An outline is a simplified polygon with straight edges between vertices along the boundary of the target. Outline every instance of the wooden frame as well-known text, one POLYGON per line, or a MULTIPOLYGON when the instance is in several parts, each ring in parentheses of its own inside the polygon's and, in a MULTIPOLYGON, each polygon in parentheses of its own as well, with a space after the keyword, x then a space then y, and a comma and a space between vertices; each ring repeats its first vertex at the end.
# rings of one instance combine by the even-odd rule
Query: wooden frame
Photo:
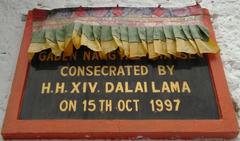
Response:
MULTIPOLYGON (((219 54, 215 55, 208 55, 210 70, 216 94, 217 101, 220 111, 220 120, 71 120, 20 120, 18 119, 20 112, 21 105, 28 69, 29 62, 28 61, 27 50, 29 46, 31 37, 32 29, 33 11, 30 11, 28 15, 21 47, 16 69, 15 75, 12 86, 11 94, 8 105, 4 123, 2 133, 3 139, 28 139, 41 138, 48 139, 52 138, 59 139, 74 139, 78 138, 85 139, 123 139, 158 138, 198 138, 202 137, 209 138, 233 138, 237 136, 238 132, 238 127, 232 102, 228 89, 220 56, 219 54)), ((211 38, 215 40, 215 37, 209 14, 205 14, 203 20, 204 24, 210 29, 211 38)), ((207 8, 204 12, 208 13, 207 8)))

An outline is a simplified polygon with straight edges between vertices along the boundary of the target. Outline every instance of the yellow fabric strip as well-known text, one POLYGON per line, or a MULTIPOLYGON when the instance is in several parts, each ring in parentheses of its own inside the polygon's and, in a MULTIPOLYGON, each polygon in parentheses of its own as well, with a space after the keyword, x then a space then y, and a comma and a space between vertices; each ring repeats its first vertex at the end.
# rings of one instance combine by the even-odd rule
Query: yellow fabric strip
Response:
POLYGON ((168 39, 166 40, 167 52, 167 53, 172 55, 177 56, 177 55, 178 51, 177 53, 176 42, 174 40, 168 39))
POLYGON ((101 41, 101 46, 104 54, 110 53, 111 52, 117 49, 118 47, 115 41, 113 40, 111 41, 101 41))
POLYGON ((145 57, 147 55, 147 51, 142 44, 143 43, 129 43, 129 48, 130 48, 129 52, 130 50, 130 54, 129 58, 134 58, 145 57))
POLYGON ((123 46, 124 47, 122 47, 124 51, 125 56, 129 58, 130 56, 130 50, 129 43, 125 41, 122 42, 123 46))
POLYGON ((154 47, 154 52, 158 54, 159 55, 163 55, 169 57, 170 57, 170 54, 168 54, 167 49, 167 47, 166 42, 165 42, 161 40, 155 40, 153 41, 154 47))
POLYGON ((180 56, 180 53, 194 54, 198 54, 200 55, 204 53, 215 53, 219 52, 219 48, 218 48, 216 43, 211 40, 207 42, 202 41, 201 39, 187 40, 180 39, 176 39, 176 41, 169 39, 165 42, 161 40, 153 40, 153 42, 149 42, 147 43, 144 41, 140 43, 129 43, 125 41, 121 41, 121 40, 115 37, 110 41, 101 41, 101 44, 98 40, 92 41, 87 39, 86 36, 82 35, 81 38, 73 36, 74 40, 70 38, 67 39, 63 42, 57 42, 57 44, 49 40, 46 41, 46 43, 31 43, 28 50, 29 54, 29 60, 34 56, 34 53, 51 48, 53 55, 60 56, 64 51, 64 55, 68 56, 72 55, 73 51, 73 44, 77 49, 82 45, 87 46, 91 50, 99 52, 101 58, 105 58, 107 53, 109 53, 119 48, 120 54, 121 57, 134 58, 144 57, 148 55, 148 59, 153 59, 158 58, 161 54, 169 58, 171 54, 177 57, 180 56))
POLYGON ((73 45, 74 45, 76 49, 79 49, 81 45, 81 38, 75 30, 74 29, 72 36, 73 45))
POLYGON ((177 52, 182 52, 190 54, 196 54, 198 51, 196 47, 194 46, 192 46, 192 45, 189 41, 181 39, 176 39, 177 52))
POLYGON ((49 40, 48 40, 45 42, 49 45, 48 46, 52 47, 51 48, 52 53, 56 55, 57 56, 61 56, 62 51, 60 50, 57 44, 49 40))
POLYGON ((216 43, 211 40, 210 40, 207 42, 205 42, 200 39, 195 39, 195 41, 199 50, 199 51, 201 54, 206 53, 215 53, 219 52, 219 48, 217 47, 216 43))
POLYGON ((81 45, 85 45, 86 46, 90 49, 94 51, 101 52, 99 51, 103 51, 100 45, 96 43, 96 41, 87 40, 89 39, 83 34, 81 36, 81 45))
POLYGON ((71 56, 73 53, 73 43, 71 39, 70 38, 66 38, 68 39, 65 39, 65 44, 64 55, 67 56, 71 56))
POLYGON ((122 58, 125 56, 125 51, 124 50, 122 41, 118 38, 114 36, 113 37, 113 38, 117 46, 118 48, 119 46, 119 53, 122 58))
POLYGON ((158 57, 160 55, 158 54, 154 51, 154 43, 148 43, 148 58, 150 59, 154 59, 158 57))
POLYGON ((58 41, 57 42, 58 46, 61 51, 63 52, 64 50, 64 42, 58 41))
POLYGON ((31 60, 32 60, 33 56, 34 58, 35 53, 28 53, 28 59, 31 60))
POLYGON ((48 43, 31 43, 28 49, 28 53, 32 53, 41 52, 43 50, 45 50, 51 48, 51 47, 46 44, 48 43))

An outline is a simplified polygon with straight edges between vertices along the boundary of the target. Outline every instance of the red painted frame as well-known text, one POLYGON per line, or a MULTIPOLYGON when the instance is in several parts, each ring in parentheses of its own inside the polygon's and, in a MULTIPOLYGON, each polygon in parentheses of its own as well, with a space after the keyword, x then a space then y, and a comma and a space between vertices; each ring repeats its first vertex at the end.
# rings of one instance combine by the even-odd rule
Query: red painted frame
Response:
MULTIPOLYGON (((32 22, 34 13, 30 10, 26 24, 23 39, 17 64, 15 75, 12 86, 11 94, 9 101, 2 132, 3 139, 26 139, 41 138, 48 139, 52 138, 59 139, 74 139, 78 138, 87 139, 122 139, 155 138, 203 138, 201 137, 210 138, 233 138, 237 136, 238 132, 238 126, 231 98, 228 89, 220 56, 219 54, 213 55, 208 55, 210 70, 216 93, 217 102, 220 110, 220 114, 221 118, 218 120, 18 120, 24 88, 27 75, 29 62, 28 61, 27 50, 29 46, 32 32, 32 22)), ((210 29, 210 37, 216 41, 208 10, 204 9, 203 23, 210 29)))

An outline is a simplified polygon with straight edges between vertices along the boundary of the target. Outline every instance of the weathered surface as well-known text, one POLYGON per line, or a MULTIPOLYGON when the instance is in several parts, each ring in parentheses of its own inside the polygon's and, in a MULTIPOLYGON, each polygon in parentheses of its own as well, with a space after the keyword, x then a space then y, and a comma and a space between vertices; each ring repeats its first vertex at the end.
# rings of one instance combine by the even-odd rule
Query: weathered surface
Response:
MULTIPOLYGON (((21 20, 23 19, 23 15, 29 10, 35 7, 46 8, 54 8, 70 6, 76 6, 76 7, 80 5, 85 6, 115 6, 117 2, 113 0, 103 0, 100 3, 99 0, 80 1, 74 0, 69 0, 61 1, 53 0, 49 1, 39 0, 32 1, 26 0, 17 1, 13 0, 1 0, 0 4, 0 64, 0 128, 1 128, 7 104, 8 98, 10 94, 10 90, 12 81, 14 75, 17 59, 22 38, 23 30, 25 22, 21 20)), ((219 47, 221 48, 221 54, 224 64, 225 72, 227 79, 230 91, 233 99, 236 104, 236 112, 240 105, 240 39, 239 41, 240 33, 240 0, 202 0, 201 6, 209 9, 212 16, 212 19, 219 47)), ((182 1, 174 0, 151 0, 147 1, 143 0, 118 0, 118 3, 121 6, 156 6, 161 3, 163 7, 178 7, 195 4, 195 0, 180 0, 182 1)), ((240 120, 240 112, 238 112, 239 118, 240 120)), ((240 136, 238 138, 234 140, 240 140, 240 136)))

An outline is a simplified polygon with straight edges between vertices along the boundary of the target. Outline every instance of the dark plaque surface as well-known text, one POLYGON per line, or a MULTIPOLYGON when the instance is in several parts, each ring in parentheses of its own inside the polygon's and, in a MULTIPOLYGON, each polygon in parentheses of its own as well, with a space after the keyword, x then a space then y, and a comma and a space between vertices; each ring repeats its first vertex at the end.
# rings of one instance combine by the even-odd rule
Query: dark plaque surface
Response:
POLYGON ((94 53, 87 49, 82 48, 71 57, 61 56, 63 57, 55 57, 46 51, 35 55, 29 68, 26 85, 21 108, 20 119, 113 119, 204 119, 219 119, 219 115, 215 96, 208 65, 208 60, 204 57, 199 57, 187 55, 183 55, 181 59, 172 58, 168 59, 162 58, 154 61, 144 58, 137 60, 131 60, 121 59, 116 52, 108 56, 106 60, 100 60, 98 54, 94 53))

